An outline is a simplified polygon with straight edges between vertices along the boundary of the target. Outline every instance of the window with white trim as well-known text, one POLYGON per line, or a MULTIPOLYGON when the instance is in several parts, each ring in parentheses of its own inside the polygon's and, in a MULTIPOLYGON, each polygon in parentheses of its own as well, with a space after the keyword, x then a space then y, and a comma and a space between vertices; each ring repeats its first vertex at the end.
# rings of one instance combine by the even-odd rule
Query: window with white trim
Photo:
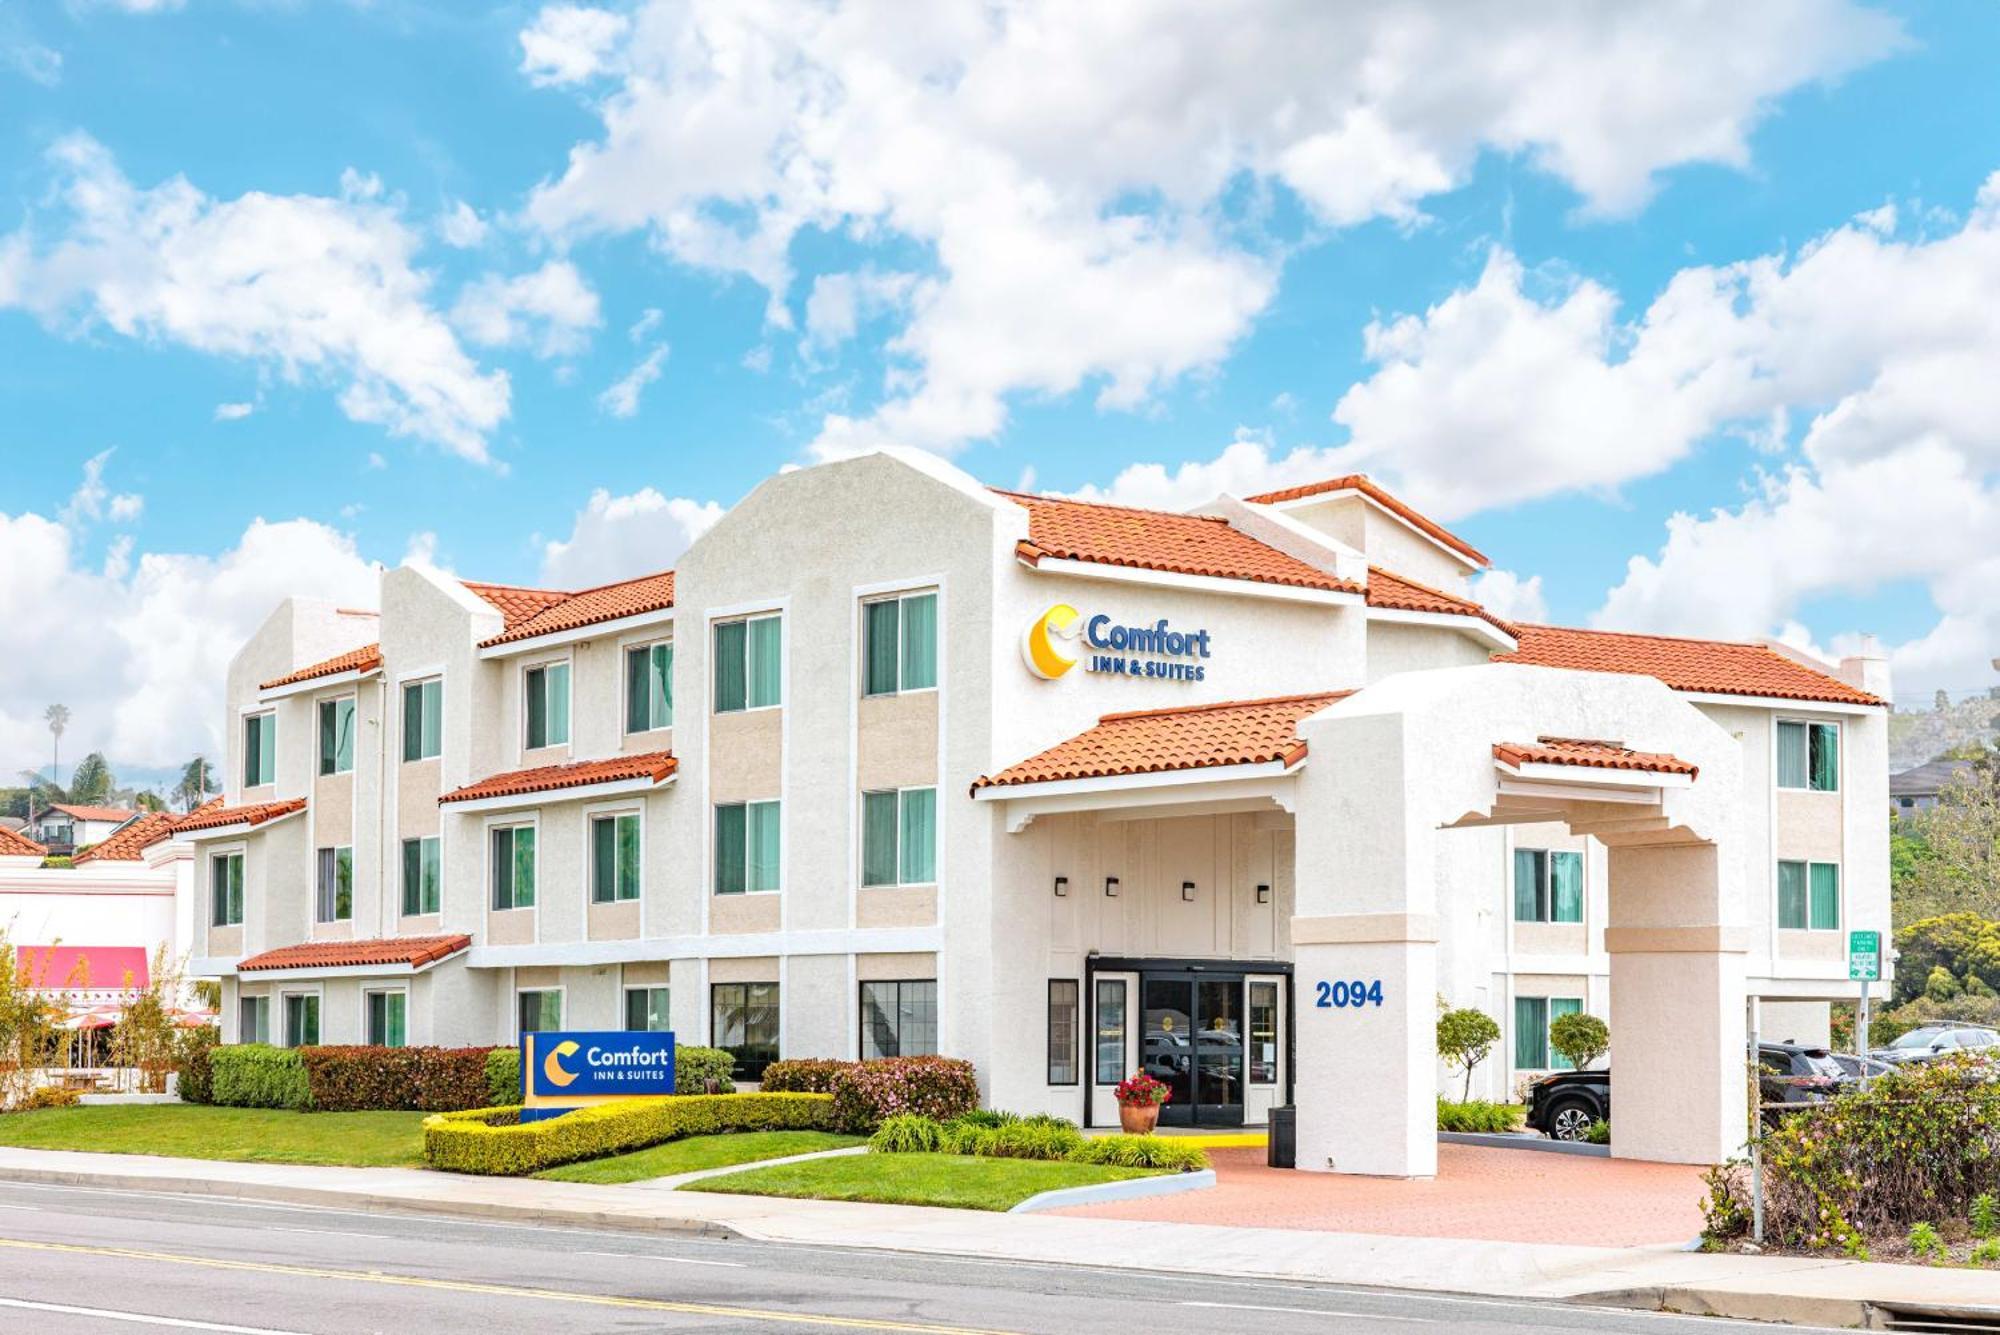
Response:
POLYGON ((435 914, 441 912, 441 838, 436 835, 402 840, 401 913, 406 916, 435 914))
POLYGON ((591 849, 591 902, 600 904, 637 900, 641 896, 642 855, 639 813, 628 812, 593 816, 590 821, 591 849))
POLYGON ((528 749, 567 744, 570 737, 570 666, 565 661, 530 667, 524 674, 526 729, 525 745, 528 749))
POLYGON ((629 986, 624 989, 624 1026, 627 1031, 664 1032, 671 1030, 670 1007, 670 988, 663 985, 629 986))
POLYGON ((713 687, 715 713, 725 713, 777 706, 782 698, 782 622, 779 614, 768 614, 755 617, 719 622, 713 628, 714 658, 713 687))
POLYGON ((775 891, 780 888, 781 866, 781 805, 777 800, 745 803, 718 804, 715 808, 714 893, 720 895, 775 891))
POLYGON ((863 792, 862 882, 863 886, 924 885, 936 882, 936 790, 932 787, 863 792))
POLYGON ((1518 848, 1514 851, 1514 919, 1518 922, 1579 923, 1583 922, 1584 868, 1582 853, 1573 851, 1518 848))
POLYGON ((271 1039, 269 996, 241 996, 239 1000, 239 1043, 269 1043, 271 1039))
POLYGON ((867 601, 863 606, 864 630, 864 694, 872 696, 934 688, 937 684, 937 594, 930 592, 867 601))
POLYGON ((1567 1014, 1581 1013, 1583 1000, 1572 997, 1540 997, 1516 996, 1515 1003, 1514 1066, 1516 1070, 1561 1070, 1572 1069, 1567 1059, 1553 1049, 1549 1040, 1549 1027, 1555 1019, 1567 1014))
POLYGON ((373 1046, 404 1047, 407 1040, 406 1028, 407 992, 401 989, 365 992, 364 997, 366 1016, 366 1043, 373 1046))
POLYGON ((403 707, 403 735, 402 758, 406 763, 437 757, 441 752, 441 704, 442 680, 436 677, 404 684, 402 693, 403 707))
POLYGON ((1841 923, 1840 887, 1840 866, 1833 863, 1781 860, 1778 864, 1778 924, 1780 928, 1792 930, 1838 931, 1841 923))
POLYGON ((320 996, 316 993, 291 993, 284 995, 285 1047, 316 1046, 320 1040, 320 996))
POLYGON ((533 1032, 544 1032, 562 1029, 562 1009, 563 993, 558 989, 526 989, 517 992, 517 1047, 521 1035, 533 1032))
POLYGON ((1835 723, 1782 720, 1777 723, 1777 785, 1781 788, 1833 792, 1839 788, 1839 725, 1835 723))
POLYGON ((318 702, 319 746, 319 774, 325 776, 352 772, 354 765, 354 742, 356 701, 353 696, 318 702))
POLYGON ((353 915, 353 851, 351 846, 338 846, 317 849, 316 904, 316 921, 324 923, 351 920, 353 915))
POLYGON ((236 852, 211 854, 211 925, 221 927, 241 925, 244 919, 244 853, 236 852))
POLYGON ((535 904, 537 844, 537 830, 532 824, 493 826, 489 831, 491 906, 495 911, 531 907, 535 904))
POLYGON ((244 772, 243 785, 247 788, 268 785, 275 781, 275 752, 276 714, 268 711, 245 717, 244 772))
POLYGON ((629 647, 625 652, 626 670, 626 733, 633 734, 673 727, 673 645, 670 640, 656 643, 629 647))

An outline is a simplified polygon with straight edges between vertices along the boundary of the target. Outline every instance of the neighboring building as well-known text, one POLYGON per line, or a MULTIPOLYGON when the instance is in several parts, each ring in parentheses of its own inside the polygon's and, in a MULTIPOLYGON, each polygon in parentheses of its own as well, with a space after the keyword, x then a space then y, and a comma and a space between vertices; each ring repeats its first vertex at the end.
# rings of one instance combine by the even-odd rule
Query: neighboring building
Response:
POLYGON ((67 803, 50 805, 33 819, 33 837, 54 855, 68 856, 77 848, 93 845, 109 837, 120 827, 141 813, 132 809, 67 803))
POLYGON ((973 1059, 995 1105, 1115 1121, 1110 1085, 1142 1065, 1175 1086, 1167 1120, 1254 1124, 1297 1096, 1302 1166, 1422 1174, 1434 1150, 1434 997, 1488 1010, 1508 1037, 1474 1082, 1489 1097, 1552 1065, 1547 1024, 1570 1009, 1605 1015, 1621 1052, 1621 1153, 1698 1159, 1740 1139, 1745 996, 1762 998, 1767 1032, 1825 1037, 1828 999, 1847 996, 1844 930, 1887 926, 1885 664, 1860 657, 1829 665, 1780 646, 1511 625, 1469 597, 1485 556, 1361 477, 1169 514, 996 491, 933 459, 896 450, 770 478, 688 549, 675 570, 579 593, 470 583, 414 566, 383 574, 379 618, 288 599, 231 661, 225 798, 173 831, 196 855, 201 971, 223 979, 225 1037, 290 1042, 512 1043, 525 1028, 657 1027, 733 1050, 748 1080, 771 1058, 943 1052, 973 1059))
POLYGON ((1895 811, 1904 812, 1929 810, 1937 805, 1940 793, 1953 778, 1973 768, 1973 762, 1960 759, 1945 759, 1932 761, 1891 775, 1889 779, 1889 795, 1895 811))

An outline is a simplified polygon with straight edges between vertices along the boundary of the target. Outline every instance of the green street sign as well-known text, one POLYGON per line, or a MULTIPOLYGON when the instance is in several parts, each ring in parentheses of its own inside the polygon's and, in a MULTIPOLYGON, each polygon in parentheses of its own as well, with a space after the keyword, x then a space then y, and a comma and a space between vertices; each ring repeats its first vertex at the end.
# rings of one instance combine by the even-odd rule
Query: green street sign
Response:
POLYGON ((1881 976, 1881 940, 1879 931, 1867 930, 1857 930, 1849 932, 1848 949, 1849 980, 1879 980, 1881 976))

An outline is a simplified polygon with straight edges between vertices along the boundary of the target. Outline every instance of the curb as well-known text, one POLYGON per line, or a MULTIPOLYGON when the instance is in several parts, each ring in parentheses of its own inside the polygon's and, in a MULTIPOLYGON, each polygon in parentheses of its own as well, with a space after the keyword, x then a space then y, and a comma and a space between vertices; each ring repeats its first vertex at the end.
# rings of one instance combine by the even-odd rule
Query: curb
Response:
POLYGON ((1211 1168, 1193 1172, 1164 1174, 1046 1191, 1030 1197, 1011 1207, 1007 1213, 1031 1213, 1054 1209, 1158 1197, 1214 1187, 1217 1179, 1211 1168))
POLYGON ((1650 1312, 1666 1312, 1688 1316, 1841 1328, 1872 1328, 1877 1305, 1867 1300, 1793 1294, 1666 1286, 1637 1288, 1579 1295, 1566 1300, 1571 1305, 1611 1307, 1650 1312))
POLYGON ((1439 1143, 1565 1154, 1588 1157, 1610 1157, 1610 1146, 1581 1142, 1569 1142, 1512 1134, 1490 1133, 1458 1133, 1441 1131, 1436 1134, 1439 1143))

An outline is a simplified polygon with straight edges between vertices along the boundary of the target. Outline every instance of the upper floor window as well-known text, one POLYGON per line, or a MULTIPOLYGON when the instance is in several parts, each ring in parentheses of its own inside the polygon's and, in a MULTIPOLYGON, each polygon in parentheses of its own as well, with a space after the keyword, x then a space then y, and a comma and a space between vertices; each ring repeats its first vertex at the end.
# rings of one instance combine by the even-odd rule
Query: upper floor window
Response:
POLYGON ((591 897, 593 903, 611 903, 639 899, 641 891, 641 850, 640 817, 636 812, 593 817, 590 823, 592 856, 591 897))
POLYGON ((256 787, 273 783, 275 778, 275 745, 276 715, 272 711, 248 716, 245 720, 244 772, 244 787, 256 787))
POLYGON ((352 919, 353 877, 353 851, 351 846, 320 848, 317 852, 317 878, 316 919, 320 922, 348 921, 352 919))
POLYGON ((1778 864, 1778 924, 1780 928, 1796 930, 1838 930, 1840 925, 1840 869, 1838 864, 1781 860, 1778 864))
POLYGON ((863 835, 862 882, 864 886, 923 885, 936 882, 936 791, 934 787, 863 793, 863 835))
POLYGON ((1514 919, 1519 922, 1581 923, 1583 919, 1583 859, 1579 852, 1520 848, 1514 852, 1514 919))
POLYGON ((626 652, 627 717, 626 732, 637 733, 668 728, 673 725, 673 701, 672 682, 673 646, 671 641, 628 648, 626 652))
POLYGON ((441 909, 441 841, 437 835, 402 840, 402 857, 401 912, 407 916, 439 913, 441 909))
POLYGON ((531 749, 568 743, 570 735, 570 666, 566 663, 553 663, 529 669, 525 675, 526 719, 526 746, 531 749))
POLYGON ((535 902, 536 858, 536 828, 531 825, 496 827, 490 831, 490 862, 493 910, 506 910, 533 906, 535 902))
POLYGON ((244 917, 244 855, 240 852, 213 855, 210 860, 211 876, 211 923, 215 926, 234 926, 242 924, 244 917))
POLYGON ((719 623, 714 628, 714 695, 716 712, 731 712, 775 706, 781 704, 782 656, 781 618, 775 614, 719 623))
POLYGON ((354 737, 356 702, 352 696, 338 699, 321 701, 318 706, 319 740, 319 774, 324 776, 352 772, 354 765, 354 737))
POLYGON ((935 688, 937 658, 936 593, 925 593, 871 602, 864 605, 864 694, 876 695, 935 688))
POLYGON ((441 752, 441 678, 406 683, 403 689, 403 760, 407 762, 437 757, 441 752))
POLYGON ((781 819, 779 801, 722 804, 715 807, 715 894, 735 894, 778 890, 780 886, 781 819))
POLYGON ((1838 790, 1839 758, 1839 728, 1836 723, 1781 721, 1777 725, 1777 784, 1782 788, 1833 791, 1838 790))

